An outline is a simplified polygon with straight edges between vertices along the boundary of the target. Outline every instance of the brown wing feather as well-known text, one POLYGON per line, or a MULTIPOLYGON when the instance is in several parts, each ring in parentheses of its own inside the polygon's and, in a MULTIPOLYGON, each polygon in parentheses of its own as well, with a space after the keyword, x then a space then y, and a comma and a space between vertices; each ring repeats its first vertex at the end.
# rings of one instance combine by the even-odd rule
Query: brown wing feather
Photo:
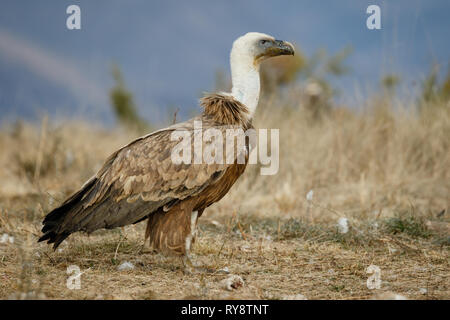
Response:
MULTIPOLYGON (((188 130, 194 134, 202 134, 194 129, 194 121, 202 121, 203 128, 215 127, 223 132, 230 128, 242 127, 246 128, 250 126, 248 121, 241 125, 237 125, 235 116, 213 116, 206 111, 202 116, 190 120, 150 134, 146 136, 139 138, 112 154, 99 171, 90 181, 89 185, 67 200, 61 207, 57 208, 48 214, 44 221, 43 236, 40 240, 48 240, 55 243, 55 247, 71 233, 82 230, 89 232, 102 228, 112 228, 137 222, 161 208, 166 211, 179 201, 197 194, 221 178, 230 164, 173 164, 170 153, 179 141, 171 141, 171 133, 176 130, 188 130), (65 206, 66 210, 61 210, 65 206)), ((233 100, 220 104, 225 107, 234 104, 233 100)), ((236 116, 237 109, 243 105, 239 105, 234 108, 232 113, 236 116)), ((211 107, 206 106, 204 110, 209 111, 211 107)))

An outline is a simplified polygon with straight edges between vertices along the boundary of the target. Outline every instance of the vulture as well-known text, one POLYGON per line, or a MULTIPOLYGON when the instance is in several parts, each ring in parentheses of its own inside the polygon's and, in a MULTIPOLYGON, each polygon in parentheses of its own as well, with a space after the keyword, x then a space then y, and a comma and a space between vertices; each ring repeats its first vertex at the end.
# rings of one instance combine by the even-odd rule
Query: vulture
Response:
MULTIPOLYGON (((252 145, 247 138, 243 149, 232 153, 232 161, 189 161, 174 161, 173 151, 182 144, 179 139, 174 139, 174 134, 181 132, 192 135, 194 139, 188 139, 184 142, 193 153, 197 152, 193 143, 207 129, 215 128, 226 137, 228 128, 238 128, 244 131, 253 129, 252 119, 258 104, 260 92, 260 78, 259 71, 261 62, 268 58, 283 55, 294 55, 294 48, 292 44, 262 33, 250 32, 234 41, 230 55, 232 90, 228 93, 222 92, 205 95, 200 101, 203 110, 202 114, 188 121, 176 124, 140 137, 113 153, 105 162, 99 171, 78 190, 45 216, 40 241, 48 241, 55 249, 71 234, 78 231, 90 233, 101 228, 111 229, 147 220, 145 238, 155 250, 165 253, 171 253, 183 257, 185 270, 191 270, 194 266, 190 254, 192 244, 195 240, 197 221, 205 209, 225 196, 232 186, 245 170, 252 145), (239 155, 243 155, 244 161, 239 161, 239 155)), ((201 139, 200 146, 207 147, 207 139, 201 139)))

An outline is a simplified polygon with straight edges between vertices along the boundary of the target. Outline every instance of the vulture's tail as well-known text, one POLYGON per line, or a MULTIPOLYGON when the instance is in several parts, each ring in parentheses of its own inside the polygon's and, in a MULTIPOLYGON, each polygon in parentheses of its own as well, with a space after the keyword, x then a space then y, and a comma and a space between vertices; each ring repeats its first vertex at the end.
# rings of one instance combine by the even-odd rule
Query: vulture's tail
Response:
POLYGON ((45 219, 44 217, 42 232, 45 234, 37 241, 39 242, 47 240, 48 244, 53 243, 53 249, 56 249, 71 233, 77 230, 65 230, 61 228, 62 223, 63 223, 67 215, 79 209, 83 198, 91 191, 97 180, 94 178, 89 181, 77 192, 70 197, 60 206, 56 208, 46 215, 45 219))

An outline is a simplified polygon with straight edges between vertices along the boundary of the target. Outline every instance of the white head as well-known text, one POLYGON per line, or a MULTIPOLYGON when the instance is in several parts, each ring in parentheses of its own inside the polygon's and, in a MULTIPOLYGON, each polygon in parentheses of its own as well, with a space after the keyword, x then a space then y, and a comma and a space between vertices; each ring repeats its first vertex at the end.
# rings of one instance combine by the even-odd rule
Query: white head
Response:
POLYGON ((288 42, 277 40, 273 37, 262 33, 250 32, 234 41, 230 56, 231 71, 233 88, 231 93, 233 97, 248 107, 252 117, 257 106, 259 98, 260 88, 259 67, 261 62, 268 58, 283 55, 294 55, 294 46, 288 42))

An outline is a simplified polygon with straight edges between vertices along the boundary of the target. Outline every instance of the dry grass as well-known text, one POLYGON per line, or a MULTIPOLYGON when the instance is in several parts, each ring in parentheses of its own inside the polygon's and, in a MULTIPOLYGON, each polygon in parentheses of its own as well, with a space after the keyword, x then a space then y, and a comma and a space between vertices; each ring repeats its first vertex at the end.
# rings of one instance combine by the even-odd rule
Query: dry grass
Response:
POLYGON ((280 299, 300 293, 310 299, 366 299, 380 292, 391 291, 415 299, 450 299, 449 263, 450 138, 450 105, 430 106, 419 113, 394 108, 384 100, 379 100, 359 112, 339 108, 323 113, 312 113, 298 105, 295 94, 290 94, 282 103, 277 99, 269 99, 259 107, 256 128, 280 128, 280 171, 275 176, 260 176, 258 166, 251 166, 233 189, 222 201, 208 209, 200 221, 200 234, 194 249, 197 260, 217 269, 227 267, 231 272, 244 277, 245 287, 232 292, 224 290, 219 282, 226 277, 223 273, 184 275, 179 259, 163 257, 143 246, 143 225, 128 226, 124 230, 97 231, 90 236, 75 233, 62 246, 62 250, 54 252, 46 245, 36 243, 44 214, 77 188, 98 169, 108 154, 131 139, 130 134, 119 130, 109 131, 81 123, 68 123, 56 127, 51 125, 41 128, 27 124, 4 127, 0 133, 0 237, 5 233, 14 237, 14 242, 0 243, 0 298, 128 299, 235 298, 280 299), (66 286, 68 265, 77 265, 84 273, 81 277, 82 290, 69 290, 66 286), (378 265, 381 270, 381 290, 369 290, 366 285, 368 265, 378 265), (347 217, 350 231, 341 234, 336 225, 339 217, 347 217), (130 261, 136 266, 132 271, 118 271, 117 266, 124 261, 130 261), (313 201, 306 201, 308 190, 314 190, 313 201))

